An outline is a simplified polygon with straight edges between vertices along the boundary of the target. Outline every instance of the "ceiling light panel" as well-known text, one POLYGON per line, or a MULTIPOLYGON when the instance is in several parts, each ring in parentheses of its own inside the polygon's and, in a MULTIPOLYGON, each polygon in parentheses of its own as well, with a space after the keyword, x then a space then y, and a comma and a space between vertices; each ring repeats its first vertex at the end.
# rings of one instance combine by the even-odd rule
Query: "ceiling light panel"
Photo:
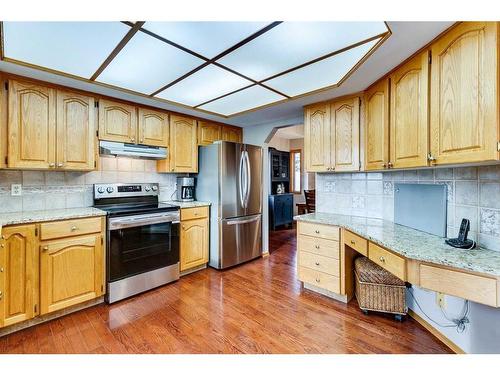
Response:
POLYGON ((5 57, 21 61, 42 67, 86 78, 90 78, 131 28, 119 22, 3 22, 4 40, 4 53, 5 57))
POLYGON ((317 58, 388 31, 384 22, 284 22, 250 42, 218 60, 218 62, 255 80, 262 80, 317 58))
POLYGON ((209 65, 182 80, 174 85, 154 96, 175 102, 191 106, 195 106, 228 93, 237 90, 246 86, 252 85, 252 82, 228 71, 213 65, 209 65))
POLYGON ((133 37, 105 69, 97 79, 101 82, 128 89, 145 94, 150 94, 200 65, 205 61, 194 56, 153 37, 142 32, 137 32, 133 37))
POLYGON ((268 25, 266 22, 148 22, 142 27, 164 38, 183 46, 208 58, 212 58, 268 25))
POLYGON ((260 86, 256 85, 211 102, 199 107, 201 109, 209 111, 227 116, 279 101, 286 98, 260 86))
POLYGON ((377 43, 381 39, 377 39, 320 61, 267 81, 264 81, 266 85, 286 94, 290 96, 295 96, 337 84, 377 43))

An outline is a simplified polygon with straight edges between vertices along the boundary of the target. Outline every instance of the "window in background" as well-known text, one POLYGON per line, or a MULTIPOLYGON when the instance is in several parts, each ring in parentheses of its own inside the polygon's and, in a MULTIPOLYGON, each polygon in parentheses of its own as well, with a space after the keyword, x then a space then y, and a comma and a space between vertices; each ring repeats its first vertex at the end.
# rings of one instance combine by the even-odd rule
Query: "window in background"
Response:
POLYGON ((301 150, 290 150, 291 180, 291 193, 301 194, 302 190, 301 182, 302 178, 301 172, 302 154, 301 150))

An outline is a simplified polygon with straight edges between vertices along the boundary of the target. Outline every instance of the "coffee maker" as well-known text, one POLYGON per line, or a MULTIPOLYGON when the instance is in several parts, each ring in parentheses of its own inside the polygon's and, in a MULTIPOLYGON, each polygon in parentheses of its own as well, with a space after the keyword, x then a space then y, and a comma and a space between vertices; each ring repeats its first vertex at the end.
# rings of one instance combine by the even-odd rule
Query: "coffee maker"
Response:
POLYGON ((194 201, 195 197, 195 177, 177 177, 177 191, 176 200, 185 202, 194 201))

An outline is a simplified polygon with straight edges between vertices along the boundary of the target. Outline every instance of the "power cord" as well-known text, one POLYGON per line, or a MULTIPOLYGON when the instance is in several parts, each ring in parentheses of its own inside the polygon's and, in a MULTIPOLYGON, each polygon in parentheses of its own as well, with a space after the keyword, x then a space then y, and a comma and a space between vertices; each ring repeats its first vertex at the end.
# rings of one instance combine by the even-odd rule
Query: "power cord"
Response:
POLYGON ((426 314, 414 296, 412 291, 408 288, 408 292, 419 309, 423 314, 425 316, 431 321, 437 325, 443 328, 456 328, 458 333, 464 332, 468 323, 470 323, 468 316, 470 308, 470 302, 467 300, 464 301, 464 306, 462 310, 461 318, 449 318, 446 313, 442 307, 439 307, 445 319, 454 324, 443 324, 436 321, 426 314))

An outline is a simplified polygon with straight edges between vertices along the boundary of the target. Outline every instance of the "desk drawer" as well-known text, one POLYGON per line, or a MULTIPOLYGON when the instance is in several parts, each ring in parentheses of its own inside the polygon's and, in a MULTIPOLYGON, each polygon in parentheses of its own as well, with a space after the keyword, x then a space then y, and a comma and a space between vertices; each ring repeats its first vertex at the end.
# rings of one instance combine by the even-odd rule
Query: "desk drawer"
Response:
POLYGON ((404 281, 406 281, 406 263, 405 259, 386 250, 379 246, 375 244, 370 242, 369 247, 368 255, 369 259, 380 266, 399 278, 404 281))
POLYGON ((208 217, 209 207, 207 206, 203 206, 205 207, 201 207, 185 208, 181 209, 181 221, 204 218, 208 217))
POLYGON ((340 251, 339 241, 327 240, 309 236, 302 235, 298 235, 298 251, 305 251, 316 254, 337 259, 339 259, 340 251))
POLYGON ((334 276, 321 272, 304 267, 299 267, 299 279, 302 281, 330 291, 336 293, 340 293, 340 281, 339 277, 334 276))
POLYGON ((299 251, 299 266, 319 271, 335 276, 340 277, 340 265, 339 260, 329 257, 319 255, 303 251, 299 251))
POLYGON ((339 241, 339 227, 327 225, 311 223, 303 222, 299 222, 299 234, 305 235, 331 240, 339 241))
POLYGON ((40 240, 47 240, 72 236, 101 232, 101 217, 96 217, 92 218, 69 220, 60 221, 45 223, 40 224, 40 240))
POLYGON ((368 241, 364 238, 357 235, 347 230, 343 231, 344 244, 345 244, 358 252, 364 256, 368 256, 368 241))
POLYGON ((435 267, 421 264, 420 267, 420 286, 424 288, 455 296, 487 305, 498 307, 497 294, 497 281, 494 279, 452 270, 435 267))

